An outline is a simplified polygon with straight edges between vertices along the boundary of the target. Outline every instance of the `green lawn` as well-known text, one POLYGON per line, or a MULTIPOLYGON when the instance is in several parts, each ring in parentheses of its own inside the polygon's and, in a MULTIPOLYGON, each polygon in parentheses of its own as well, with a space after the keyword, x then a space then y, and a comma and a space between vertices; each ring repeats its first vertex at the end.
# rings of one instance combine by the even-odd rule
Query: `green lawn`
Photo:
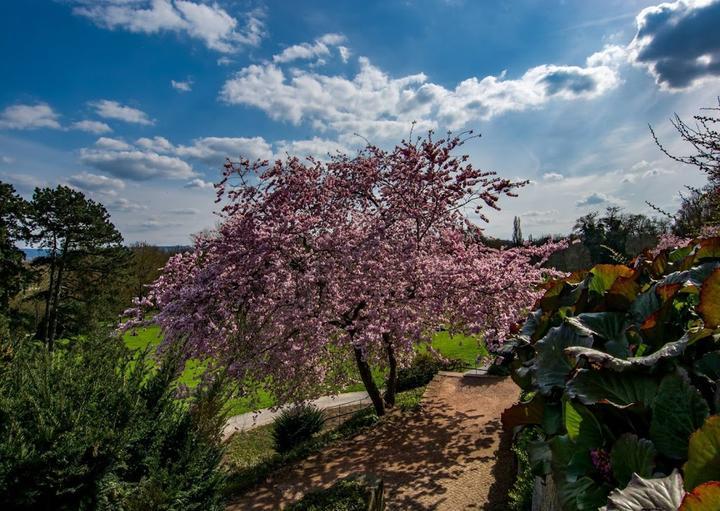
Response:
MULTIPOLYGON (((469 365, 474 365, 476 358, 480 355, 487 355, 487 350, 480 339, 461 335, 450 336, 447 332, 437 332, 433 338, 432 346, 445 357, 461 359, 469 365)), ((230 416, 236 415, 257 409, 267 408, 274 404, 274 398, 270 392, 261 389, 253 398, 245 397, 231 399, 228 404, 228 412, 230 416)), ((157 345, 161 340, 161 332, 157 325, 136 329, 135 335, 131 332, 126 332, 124 336, 125 344, 132 349, 144 349, 157 345)), ((198 383, 205 366, 200 360, 189 360, 179 382, 192 388, 198 383)), ((384 371, 374 369, 373 373, 376 383, 381 386, 385 377, 384 371)), ((362 381, 348 386, 344 391, 352 392, 365 390, 362 381)))

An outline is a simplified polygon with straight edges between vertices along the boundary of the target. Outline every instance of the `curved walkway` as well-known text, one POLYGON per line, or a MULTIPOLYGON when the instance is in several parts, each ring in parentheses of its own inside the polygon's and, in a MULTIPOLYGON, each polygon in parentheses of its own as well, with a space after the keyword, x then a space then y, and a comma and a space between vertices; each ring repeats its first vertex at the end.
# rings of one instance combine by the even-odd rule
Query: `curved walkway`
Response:
POLYGON ((228 511, 280 509, 312 489, 329 486, 339 479, 358 472, 372 472, 384 478, 388 510, 448 510, 479 509, 494 510, 506 509, 507 492, 513 480, 514 465, 510 451, 510 437, 502 432, 500 413, 518 399, 518 389, 509 378, 462 378, 461 374, 446 374, 438 375, 429 385, 423 398, 423 409, 413 414, 392 415, 374 429, 331 447, 275 474, 228 507, 228 511))
MULTIPOLYGON (((278 409, 267 408, 254 412, 250 412, 230 417, 225 424, 222 434, 223 440, 227 440, 234 433, 271 423, 277 415, 281 414, 282 408, 278 409)), ((322 410, 354 404, 370 403, 370 399, 366 391, 353 392, 331 396, 324 396, 309 402, 322 410)))

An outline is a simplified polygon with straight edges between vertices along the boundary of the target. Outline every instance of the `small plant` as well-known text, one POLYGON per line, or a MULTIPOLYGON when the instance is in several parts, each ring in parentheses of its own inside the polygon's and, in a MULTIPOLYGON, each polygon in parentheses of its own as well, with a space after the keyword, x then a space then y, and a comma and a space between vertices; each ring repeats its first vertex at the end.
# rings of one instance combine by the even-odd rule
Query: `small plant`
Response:
POLYGON ((322 430, 325 421, 324 416, 321 410, 314 406, 309 404, 300 404, 282 411, 274 421, 273 426, 273 437, 277 453, 285 453, 310 439, 315 434, 322 430))
POLYGON ((383 488, 381 480, 368 476, 357 478, 353 477, 341 480, 326 489, 313 491, 305 495, 301 500, 287 508, 290 511, 380 511, 384 508, 382 494, 383 488))
POLYGON ((463 363, 460 359, 453 359, 445 360, 429 351, 418 353, 409 367, 398 369, 397 380, 397 392, 401 392, 417 388, 426 386, 440 370, 450 371, 457 370, 462 367, 463 363))

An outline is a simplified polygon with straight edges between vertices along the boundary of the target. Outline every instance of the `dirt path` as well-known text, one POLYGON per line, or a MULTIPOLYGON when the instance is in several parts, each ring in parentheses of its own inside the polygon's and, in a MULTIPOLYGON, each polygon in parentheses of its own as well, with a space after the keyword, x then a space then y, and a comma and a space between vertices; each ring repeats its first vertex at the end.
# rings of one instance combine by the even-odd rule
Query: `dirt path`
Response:
POLYGON ((518 390, 510 379, 491 378, 481 379, 439 375, 428 387, 423 400, 423 410, 411 415, 394 416, 366 434, 357 436, 287 468, 247 494, 240 500, 228 507, 228 511, 281 509, 286 504, 296 500, 311 489, 329 486, 338 479, 357 472, 370 472, 380 475, 385 482, 387 510, 453 510, 474 509, 497 510, 506 509, 507 492, 513 480, 513 463, 510 451, 510 438, 501 432, 500 413, 518 399, 518 390))

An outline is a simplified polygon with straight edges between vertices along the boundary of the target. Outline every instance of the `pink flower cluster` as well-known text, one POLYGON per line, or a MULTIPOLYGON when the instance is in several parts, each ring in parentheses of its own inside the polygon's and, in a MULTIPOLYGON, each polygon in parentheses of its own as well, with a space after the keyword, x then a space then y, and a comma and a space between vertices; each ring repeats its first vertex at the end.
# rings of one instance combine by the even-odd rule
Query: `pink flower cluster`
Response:
POLYGON ((240 382, 269 382, 281 402, 331 391, 347 381, 348 356, 358 347, 368 363, 383 366, 389 342, 401 365, 410 360, 416 343, 428 341, 438 327, 482 333, 489 345, 498 345, 541 293, 536 287, 552 272, 540 266, 561 243, 497 250, 483 245, 479 230, 465 215, 471 210, 483 219, 482 207, 496 208, 500 196, 511 196, 520 185, 472 167, 466 156, 456 157, 451 152, 463 143, 458 137, 434 141, 431 134, 426 139, 402 143, 390 152, 370 145, 356 156, 337 155, 327 162, 290 158, 273 162, 227 162, 223 180, 218 186, 218 201, 224 202, 223 221, 217 231, 197 238, 192 251, 172 257, 144 302, 138 302, 124 328, 139 324, 148 309, 158 310, 152 319, 162 327, 166 343, 183 343, 187 357, 211 357, 226 364, 240 382))

